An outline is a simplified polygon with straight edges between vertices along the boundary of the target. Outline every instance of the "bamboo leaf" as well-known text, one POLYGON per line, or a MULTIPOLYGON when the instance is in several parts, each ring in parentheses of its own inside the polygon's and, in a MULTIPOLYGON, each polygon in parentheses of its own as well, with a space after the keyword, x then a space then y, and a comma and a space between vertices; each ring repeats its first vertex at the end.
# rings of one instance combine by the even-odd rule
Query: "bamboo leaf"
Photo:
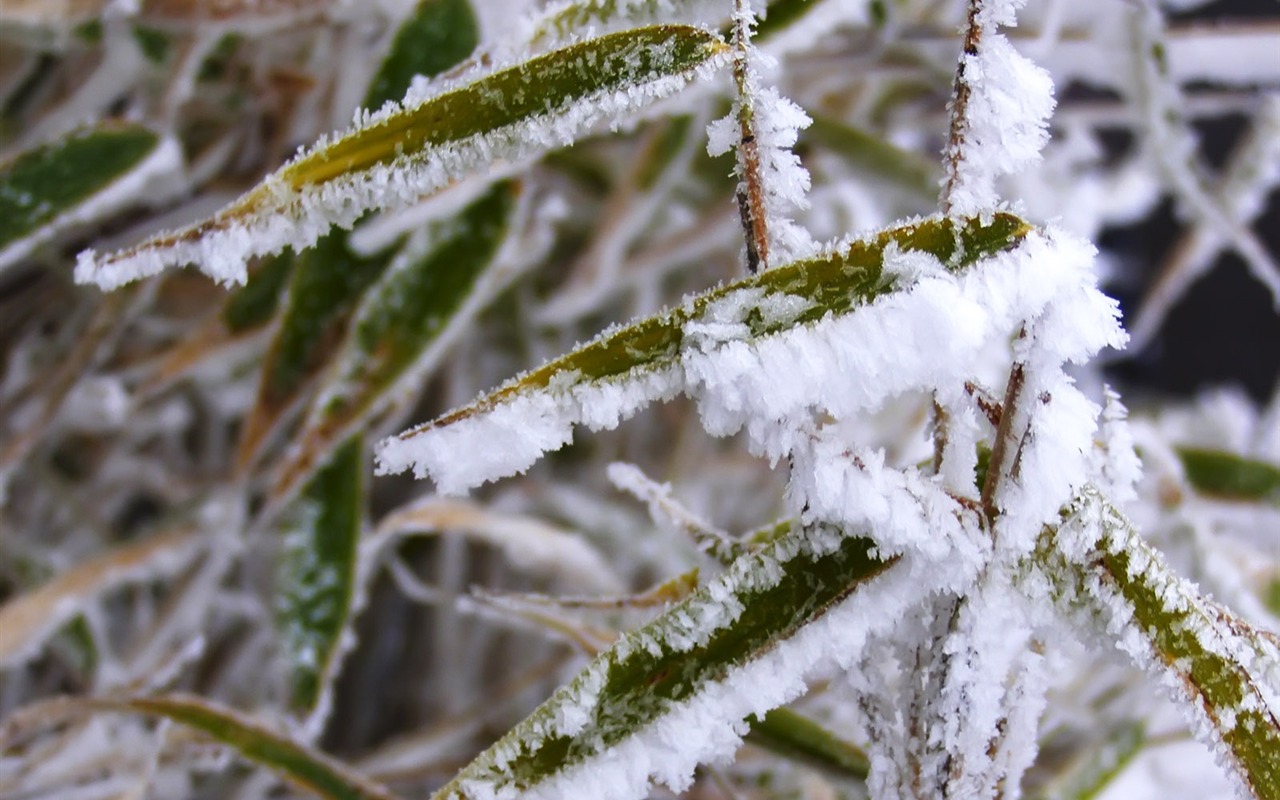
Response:
POLYGON ((1194 585, 1175 575, 1118 510, 1092 491, 1078 502, 1069 525, 1085 525, 1100 531, 1095 550, 1077 561, 1088 574, 1074 579, 1093 600, 1094 608, 1108 619, 1108 630, 1125 630, 1119 642, 1140 664, 1151 666, 1188 705, 1194 732, 1211 744, 1254 797, 1270 800, 1280 799, 1280 721, 1272 704, 1280 694, 1280 648, 1241 619, 1201 595, 1194 585))
POLYGON ((913 198, 933 200, 936 196, 940 174, 935 164, 867 132, 820 114, 814 114, 812 123, 801 135, 801 142, 811 141, 835 152, 867 175, 878 179, 886 184, 907 191, 913 198))
POLYGON ((277 477, 274 495, 282 496, 302 479, 329 448, 377 410, 408 381, 415 382, 440 359, 459 327, 468 323, 491 292, 478 291, 511 231, 519 185, 502 181, 451 219, 432 225, 420 246, 411 241, 367 292, 352 321, 348 337, 333 360, 336 366, 315 402, 304 427, 300 445, 277 477))
POLYGON ((96 220, 140 196, 148 181, 159 173, 174 170, 179 158, 177 145, 145 127, 133 124, 104 123, 23 152, 0 165, 0 270, 16 262, 67 227, 96 220))
POLYGON ((1230 500, 1257 501, 1280 503, 1280 468, 1266 462, 1249 459, 1230 452, 1193 448, 1178 448, 1178 454, 1189 482, 1200 492, 1230 500))
MULTIPOLYGON (((678 726, 692 704, 713 717, 699 717, 696 724, 705 731, 716 722, 737 731, 746 715, 767 712, 770 701, 740 689, 752 666, 771 653, 783 659, 793 636, 895 562, 877 560, 873 541, 821 528, 800 530, 738 560, 728 572, 648 624, 627 634, 435 795, 436 800, 490 796, 489 792, 517 794, 535 789, 538 796, 571 796, 570 787, 590 796, 639 796, 651 776, 673 785, 688 777, 675 772, 684 768, 644 752, 650 745, 665 753, 673 744, 654 730, 664 722, 678 726), (736 685, 735 703, 717 703, 703 700, 736 685), (740 704, 757 706, 733 719, 718 719, 740 704), (608 764, 620 764, 621 774, 609 774, 608 764)), ((705 740, 681 751, 679 760, 695 760, 709 755, 705 740)), ((778 663, 764 666, 777 681, 778 663)), ((723 745, 720 732, 707 735, 723 745)))
POLYGON ((233 749, 243 758, 278 772, 295 784, 329 800, 395 800, 387 789, 357 774, 347 766, 323 753, 267 728, 236 711, 191 695, 172 694, 164 696, 131 698, 122 700, 93 700, 91 704, 103 708, 160 716, 201 731, 233 749))
POLYGON ((419 476, 430 473, 444 493, 453 492, 526 468, 545 452, 564 445, 573 424, 585 422, 594 428, 610 427, 651 401, 673 396, 690 323, 708 320, 718 308, 733 304, 746 340, 753 341, 853 312, 897 288, 899 275, 883 268, 887 251, 929 253, 954 273, 1018 243, 1032 228, 1013 215, 998 214, 985 222, 976 218, 965 221, 935 218, 888 230, 831 254, 770 269, 698 295, 674 310, 606 331, 590 342, 433 421, 381 442, 378 449, 379 472, 398 472, 414 466, 419 476), (490 425, 503 431, 487 430, 487 434, 509 439, 506 452, 485 453, 483 458, 459 459, 456 454, 469 425, 490 425))
POLYGON ((293 673, 293 708, 305 714, 325 715, 324 695, 337 667, 346 630, 355 605, 359 544, 363 505, 364 448, 362 439, 357 435, 337 450, 330 462, 315 475, 285 523, 285 541, 278 591, 278 617, 293 673))
POLYGON ((368 257, 357 256, 348 246, 345 233, 335 232, 320 240, 315 247, 297 257, 279 328, 264 359, 256 402, 246 421, 239 445, 238 470, 243 471, 249 468, 276 425, 299 404, 305 393, 339 348, 352 315, 366 289, 377 281, 391 261, 391 251, 368 257))
POLYGON ((1042 790, 1031 795, 1044 800, 1092 800, 1100 795, 1146 746, 1148 737, 1145 726, 1139 722, 1128 720, 1116 725, 1103 736, 1093 740, 1042 790))
POLYGON ((864 781, 868 777, 870 764, 867 755, 855 745, 842 739, 815 721, 787 708, 778 708, 757 719, 752 719, 748 740, 778 754, 816 766, 843 777, 864 781))
POLYGON ((378 109, 389 101, 400 101, 416 75, 432 77, 452 68, 470 55, 479 42, 478 23, 469 0, 419 0, 413 12, 398 30, 390 50, 369 88, 364 104, 367 109, 378 109))
POLYGON ((348 135, 317 143, 211 219, 101 259, 90 250, 81 254, 76 279, 111 288, 178 264, 195 263, 217 280, 244 282, 246 258, 279 251, 288 245, 299 251, 310 246, 332 226, 350 227, 367 210, 413 203, 500 158, 512 160, 543 152, 550 143, 567 144, 592 127, 677 90, 699 73, 718 65, 727 46, 715 35, 692 26, 666 25, 634 29, 586 40, 446 88, 426 99, 361 117, 348 135))

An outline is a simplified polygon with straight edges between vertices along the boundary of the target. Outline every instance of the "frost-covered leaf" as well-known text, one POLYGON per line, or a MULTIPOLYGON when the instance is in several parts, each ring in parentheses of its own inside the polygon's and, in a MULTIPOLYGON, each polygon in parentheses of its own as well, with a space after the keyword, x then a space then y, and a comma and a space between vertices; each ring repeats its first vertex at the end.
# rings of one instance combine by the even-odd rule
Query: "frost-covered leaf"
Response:
POLYGON ((377 110, 389 101, 400 101, 417 74, 432 77, 452 68, 471 54, 479 42, 478 23, 469 0, 419 0, 415 8, 397 32, 390 50, 368 90, 364 104, 366 108, 377 110))
POLYGON ((1230 452, 1193 448, 1179 448, 1178 454, 1187 478, 1193 487, 1205 494, 1233 500, 1280 503, 1280 468, 1270 463, 1247 458, 1230 452))
POLYGON ((359 544, 364 501, 363 490, 364 451, 362 438, 355 437, 336 450, 331 460, 316 474, 284 521, 284 543, 277 595, 277 612, 292 674, 292 706, 302 715, 325 716, 326 691, 338 664, 356 598, 359 544))
POLYGON ((820 527, 800 530, 738 560, 725 574, 648 624, 627 634, 435 795, 436 800, 484 797, 505 798, 639 798, 654 779, 680 792, 700 761, 731 756, 746 729, 744 720, 786 703, 803 689, 805 675, 820 662, 832 635, 820 622, 832 609, 894 563, 875 558, 873 541, 820 527))
POLYGON ((408 382, 415 382, 440 359, 458 329, 473 317, 490 292, 478 292, 487 270, 492 267, 511 231, 520 186, 502 181, 453 217, 433 224, 419 240, 411 240, 367 293, 352 319, 348 336, 333 360, 334 367, 305 421, 299 445, 276 480, 276 495, 283 493, 311 469, 320 456, 408 382))
POLYGON ((1013 215, 999 214, 985 222, 976 218, 959 222, 935 218, 895 228, 855 242, 829 254, 780 266, 698 295, 676 309, 608 331, 570 353, 521 376, 441 418, 382 442, 377 453, 381 472, 398 472, 414 465, 419 476, 431 474, 443 492, 453 492, 528 468, 544 452, 563 446, 570 439, 573 425, 583 423, 595 429, 610 428, 651 401, 671 397, 683 387, 678 372, 687 344, 710 350, 729 340, 755 342, 823 320, 844 316, 899 288, 902 270, 885 268, 887 253, 908 260, 917 255, 957 272, 990 255, 1013 247, 1033 229, 1013 215), (465 441, 474 436, 504 445, 479 451, 465 441))
POLYGON ((1191 583, 1173 573, 1159 554, 1137 533, 1122 513, 1093 492, 1084 494, 1062 532, 1084 575, 1076 580, 1124 651, 1159 677, 1168 691, 1185 704, 1195 734, 1212 747, 1252 796, 1272 800, 1280 798, 1280 649, 1275 641, 1205 597, 1191 583), (1081 548, 1075 536, 1096 537, 1091 547, 1081 548))
POLYGON ((394 795, 385 788, 356 773, 349 767, 321 752, 268 728, 237 711, 191 695, 172 694, 162 696, 129 698, 121 700, 94 699, 91 704, 104 708, 159 716, 198 730, 231 748, 243 758, 278 772, 295 784, 329 800, 394 800, 394 795))
POLYGON ((68 227, 96 220, 139 198, 153 177, 176 169, 180 159, 177 144, 137 124, 103 123, 25 151, 0 164, 0 269, 11 265, 68 227))
POLYGON ((403 206, 444 187, 498 159, 517 160, 569 142, 602 121, 616 122, 623 114, 676 91, 702 71, 717 66, 727 46, 711 32, 689 26, 669 25, 634 29, 575 43, 525 62, 467 80, 460 79, 423 98, 411 92, 402 106, 388 105, 376 113, 359 117, 351 133, 319 142, 210 219, 177 232, 157 236, 134 248, 101 258, 91 251, 80 254, 76 279, 111 288, 175 265, 194 263, 219 281, 244 281, 246 259, 292 246, 296 251, 310 246, 332 226, 350 227, 367 210, 403 206))
POLYGON ((328 365, 340 346, 352 315, 366 289, 376 282, 392 260, 393 250, 366 257, 355 254, 348 245, 346 233, 337 231, 324 237, 311 249, 297 256, 279 327, 263 361, 256 403, 246 420, 240 439, 238 460, 241 470, 250 465, 274 428, 299 402, 318 374, 328 365))

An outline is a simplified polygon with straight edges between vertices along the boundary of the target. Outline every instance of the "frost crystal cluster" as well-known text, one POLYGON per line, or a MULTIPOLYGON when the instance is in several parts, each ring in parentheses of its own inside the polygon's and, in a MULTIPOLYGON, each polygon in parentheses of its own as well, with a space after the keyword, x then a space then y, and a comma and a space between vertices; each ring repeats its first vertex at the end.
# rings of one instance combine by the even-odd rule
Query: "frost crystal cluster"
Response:
POLYGON ((1280 405, 1227 388, 1182 401, 1145 393, 1104 368, 1162 340, 1168 319, 1226 253, 1264 296, 1280 297, 1280 268, 1263 222, 1280 186, 1278 18, 1213 26, 1192 21, 1196 2, 752 0, 157 0, 0 3, 0 798, 243 798, 639 800, 650 797, 834 800, 1280 798, 1280 405), (1182 227, 1129 325, 1107 288, 1132 296, 1143 279, 1114 232, 1169 215, 1182 227), (1224 113, 1245 130, 1225 161, 1197 143, 1197 124, 1224 113))

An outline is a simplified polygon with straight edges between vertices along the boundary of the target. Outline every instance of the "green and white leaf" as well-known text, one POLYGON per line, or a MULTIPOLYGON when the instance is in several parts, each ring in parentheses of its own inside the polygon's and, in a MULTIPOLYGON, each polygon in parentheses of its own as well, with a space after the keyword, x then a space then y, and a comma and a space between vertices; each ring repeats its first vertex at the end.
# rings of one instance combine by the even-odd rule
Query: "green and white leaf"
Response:
POLYGON ((527 217, 528 197, 521 198, 520 184, 502 181, 453 217, 436 222, 413 236, 364 294, 351 322, 346 339, 330 358, 331 367, 304 424, 298 446, 277 476, 274 494, 279 498, 305 478, 330 449, 402 393, 417 385, 436 366, 462 330, 512 276, 531 243, 524 239, 518 247, 512 235, 522 233, 520 219, 527 217))
MULTIPOLYGON (((867 313, 879 298, 911 293, 916 278, 915 267, 960 275, 984 259, 1017 246, 1033 229, 1013 215, 999 214, 984 222, 976 218, 958 222, 934 218, 888 230, 815 258, 777 267, 700 294, 674 310, 610 330, 570 353, 518 377, 464 407, 380 444, 377 454, 380 472, 400 472, 412 466, 419 477, 430 474, 442 492, 452 493, 529 468, 543 453, 567 444, 577 423, 596 429, 611 428, 654 400, 668 399, 691 386, 708 389, 705 360, 730 349, 773 341, 781 346, 841 319, 867 313), (503 442, 503 447, 476 448, 473 442, 503 442)), ((979 310, 974 302, 977 315, 951 337, 922 332, 920 346, 952 347, 995 332, 1017 321, 995 319, 1015 312, 992 305, 979 310)), ((901 391, 904 384, 925 377, 908 374, 904 369, 883 379, 886 392, 901 391)), ((733 426, 713 424, 703 420, 714 433, 730 433, 733 426)), ((921 302, 965 302, 963 295, 948 299, 923 297, 921 302)), ((956 290, 952 275, 939 280, 956 290)), ((795 398, 803 406, 822 403, 795 398)), ((880 309, 897 317, 895 308, 880 309)), ((856 349, 857 341, 840 343, 856 349)), ((805 357, 817 364, 812 352, 805 357)))
POLYGON ((698 762, 731 757, 747 728, 746 719, 785 704, 805 690, 805 679, 832 667, 832 653, 852 657, 878 617, 859 608, 861 597, 894 562, 878 560, 872 540, 817 526, 797 531, 739 559, 727 572, 650 623, 627 634, 519 725, 462 771, 433 797, 439 800, 470 798, 642 798, 653 780, 679 791, 686 787, 698 762))
POLYGON ((314 734, 327 715, 330 689, 343 651, 351 644, 349 626, 359 591, 359 547, 363 510, 363 474, 365 467, 363 440, 357 436, 346 442, 320 470, 285 517, 282 559, 276 595, 278 618, 292 678, 291 709, 306 720, 306 728, 314 734))
POLYGON ((183 157, 176 141, 137 124, 105 122, 21 153, 0 164, 0 271, 24 258, 36 248, 69 228, 97 221, 142 198, 155 182, 181 169, 183 157))
POLYGON ((727 47, 716 35, 691 26, 663 25, 629 30, 575 43, 522 63, 446 81, 425 98, 411 91, 401 106, 390 104, 375 113, 359 115, 350 133, 318 142, 212 218, 182 230, 152 238, 131 249, 101 258, 91 250, 81 254, 76 270, 77 280, 111 288, 181 264, 195 264, 218 281, 244 282, 246 259, 291 247, 298 251, 310 246, 334 225, 348 228, 366 211, 409 205, 498 160, 520 160, 570 142, 601 123, 614 123, 657 99, 674 93, 700 74, 708 73, 724 61, 727 47))
POLYGON ((1265 800, 1280 800, 1280 643, 1203 596, 1192 583, 1174 574, 1119 510, 1095 492, 1086 492, 1076 503, 1058 536, 1074 563, 1071 578, 1077 600, 1084 600, 1092 613, 1100 616, 1120 647, 1140 665, 1152 671, 1188 713, 1194 734, 1211 746, 1251 796, 1265 800))
POLYGON ((246 419, 241 433, 236 467, 242 471, 248 469, 279 424, 300 405, 318 377, 331 362, 345 336, 350 320, 364 293, 384 272, 396 253, 392 250, 365 257, 353 253, 348 246, 346 232, 336 231, 325 236, 311 249, 296 257, 279 325, 262 363, 256 400, 246 419))

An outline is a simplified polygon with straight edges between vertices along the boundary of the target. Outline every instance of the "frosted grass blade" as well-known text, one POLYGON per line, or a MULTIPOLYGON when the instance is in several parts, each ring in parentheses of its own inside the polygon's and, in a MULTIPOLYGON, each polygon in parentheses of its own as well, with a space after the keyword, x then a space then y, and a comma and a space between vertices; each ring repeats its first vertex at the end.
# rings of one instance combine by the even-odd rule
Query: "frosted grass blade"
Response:
POLYGON ((318 142, 212 218, 183 230, 154 237, 131 249, 101 258, 91 251, 80 254, 76 279, 112 288, 172 266, 194 263, 217 280, 243 282, 246 258, 280 251, 286 246, 305 250, 334 225, 348 228, 369 209, 400 207, 418 200, 499 159, 518 160, 570 142, 602 122, 613 122, 656 99, 670 95, 722 61, 727 46, 713 34, 692 26, 660 25, 623 31, 580 42, 445 89, 425 99, 411 98, 402 106, 388 105, 376 114, 359 116, 349 134, 318 142))
POLYGON ((327 712, 327 690, 337 668, 347 628, 356 600, 359 543, 363 510, 364 451, 362 438, 356 436, 336 450, 330 462, 318 471, 284 521, 284 549, 277 587, 278 618, 293 674, 292 707, 301 714, 323 719, 327 712))
POLYGON ((437 362, 454 337, 449 334, 471 319, 488 293, 479 290, 510 232, 520 186, 510 182, 499 183, 457 215, 432 226, 424 251, 410 243, 367 292, 351 323, 348 336, 333 360, 335 367, 309 413, 298 448, 277 477, 274 495, 280 497, 305 477, 331 446, 375 412, 408 380, 416 381, 437 362))
POLYGON ((385 788, 356 773, 345 765, 319 751, 272 730, 234 710, 191 695, 171 694, 162 696, 129 698, 121 700, 93 699, 89 703, 101 708, 160 716, 198 730, 231 748, 245 759, 280 773, 293 783, 329 800, 395 800, 395 796, 385 788))
POLYGON ((150 181, 158 175, 176 170, 181 162, 177 144, 142 126, 133 124, 103 123, 24 152, 0 164, 0 269, 10 266, 67 228, 99 219, 140 196, 150 181))
POLYGON ((1169 691, 1185 703, 1195 734, 1210 745, 1252 795, 1263 800, 1280 800, 1280 720, 1276 719, 1280 696, 1280 644, 1200 594, 1193 584, 1175 575, 1118 510, 1094 492, 1079 500, 1067 527, 1080 526, 1099 532, 1094 551, 1085 554, 1081 575, 1075 581, 1106 621, 1107 629, 1119 633, 1119 646, 1160 678, 1169 691))
POLYGON ((721 751, 742 729, 743 717, 719 720, 722 710, 696 724, 725 726, 683 749, 678 759, 663 758, 670 748, 678 747, 673 731, 654 732, 664 723, 678 727, 694 723, 677 718, 694 704, 710 714, 717 692, 738 691, 741 702, 761 702, 760 698, 743 697, 741 683, 754 663, 789 646, 798 632, 895 563, 876 559, 873 541, 824 529, 807 529, 792 534, 738 560, 728 572, 648 624, 621 637, 618 642, 433 796, 438 800, 478 797, 639 797, 653 777, 680 791, 686 765, 674 763, 711 756, 708 746, 721 751))
POLYGON ((755 341, 825 319, 844 316, 895 290, 899 276, 883 269, 886 253, 925 252, 956 273, 986 257, 1015 246, 1032 228, 1014 215, 996 214, 989 221, 934 218, 888 230, 830 254, 777 267, 700 294, 674 310, 605 331, 594 340, 429 423, 382 442, 377 453, 380 472, 398 472, 413 466, 420 477, 430 473, 444 493, 454 492, 528 466, 544 452, 564 445, 571 423, 585 423, 596 429, 611 427, 648 403, 672 396, 679 391, 678 372, 690 322, 705 320, 726 302, 748 297, 755 308, 737 308, 746 341, 755 341), (489 452, 467 464, 449 453, 460 445, 450 437, 467 436, 465 425, 490 425, 512 435, 493 433, 511 453, 489 452))

